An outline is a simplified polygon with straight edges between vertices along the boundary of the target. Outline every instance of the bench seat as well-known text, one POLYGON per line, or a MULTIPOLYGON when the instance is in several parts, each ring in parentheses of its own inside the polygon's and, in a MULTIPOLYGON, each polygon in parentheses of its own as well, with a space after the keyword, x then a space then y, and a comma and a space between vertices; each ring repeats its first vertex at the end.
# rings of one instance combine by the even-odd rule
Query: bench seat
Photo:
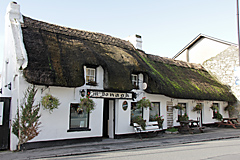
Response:
POLYGON ((141 126, 139 124, 135 123, 133 123, 133 125, 135 133, 139 133, 139 135, 142 140, 142 138, 140 134, 143 133, 149 133, 153 132, 156 133, 161 130, 158 126, 158 123, 154 121, 155 122, 148 122, 147 121, 146 126, 144 131, 141 126))

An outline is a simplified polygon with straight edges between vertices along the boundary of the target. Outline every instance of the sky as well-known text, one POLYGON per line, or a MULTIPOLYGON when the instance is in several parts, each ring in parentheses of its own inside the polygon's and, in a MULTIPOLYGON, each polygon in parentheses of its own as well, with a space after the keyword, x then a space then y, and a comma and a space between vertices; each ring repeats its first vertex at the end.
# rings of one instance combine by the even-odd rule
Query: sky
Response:
MULTIPOLYGON (((235 43, 238 43, 237 28, 237 11, 236 0, 123 0, 119 1, 109 0, 63 0, 59 1, 53 0, 15 0, 20 6, 21 13, 26 16, 39 20, 63 26, 82 30, 102 33, 123 39, 134 34, 142 35, 143 45, 143 50, 147 53, 171 58, 183 48, 193 39, 199 34, 202 33, 216 38, 235 43)), ((6 8, 12 0, 0 0, 0 71, 1 73, 4 47, 4 28, 6 8)))

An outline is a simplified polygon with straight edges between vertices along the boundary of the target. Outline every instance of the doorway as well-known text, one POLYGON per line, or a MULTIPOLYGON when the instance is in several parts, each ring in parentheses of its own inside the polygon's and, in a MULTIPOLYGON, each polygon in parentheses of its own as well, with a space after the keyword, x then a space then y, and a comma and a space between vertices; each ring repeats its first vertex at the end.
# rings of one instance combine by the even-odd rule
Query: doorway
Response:
POLYGON ((173 127, 173 103, 171 102, 167 102, 167 127, 169 128, 173 127))
POLYGON ((104 99, 103 117, 103 138, 114 138, 115 132, 115 107, 114 102, 116 101, 108 99, 104 99))
POLYGON ((10 108, 10 104, 11 98, 7 97, 8 98, 0 97, 0 136, 1 134, 0 139, 0 150, 6 150, 10 149, 10 133, 9 118, 10 108))

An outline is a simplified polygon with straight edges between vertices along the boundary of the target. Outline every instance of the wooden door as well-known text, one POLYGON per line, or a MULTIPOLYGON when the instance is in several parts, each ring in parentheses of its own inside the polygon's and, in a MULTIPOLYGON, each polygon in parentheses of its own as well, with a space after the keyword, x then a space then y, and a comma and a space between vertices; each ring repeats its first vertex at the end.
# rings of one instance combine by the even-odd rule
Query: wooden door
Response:
POLYGON ((8 98, 0 97, 0 136, 1 134, 0 139, 0 150, 8 150, 10 146, 10 131, 9 120, 10 104, 11 98, 8 98))
POLYGON ((167 125, 168 129, 169 127, 173 127, 173 103, 171 102, 167 102, 167 125))

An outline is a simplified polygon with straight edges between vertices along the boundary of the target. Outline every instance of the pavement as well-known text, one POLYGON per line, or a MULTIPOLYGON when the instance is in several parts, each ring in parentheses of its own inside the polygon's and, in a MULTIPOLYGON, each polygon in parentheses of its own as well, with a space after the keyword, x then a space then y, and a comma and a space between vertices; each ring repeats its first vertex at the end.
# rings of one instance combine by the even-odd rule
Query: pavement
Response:
POLYGON ((116 151, 124 150, 145 148, 152 147, 164 147, 174 145, 190 143, 209 141, 228 139, 236 138, 240 138, 240 129, 228 128, 206 127, 203 134, 198 132, 193 134, 174 134, 160 133, 154 137, 143 138, 141 139, 137 137, 117 139, 104 139, 99 142, 94 142, 82 143, 70 145, 51 147, 35 149, 22 151, 17 151, 13 152, 9 151, 0 151, 0 160, 18 160, 37 159, 41 159, 55 157, 61 157, 66 156, 87 154, 103 152, 116 151))

